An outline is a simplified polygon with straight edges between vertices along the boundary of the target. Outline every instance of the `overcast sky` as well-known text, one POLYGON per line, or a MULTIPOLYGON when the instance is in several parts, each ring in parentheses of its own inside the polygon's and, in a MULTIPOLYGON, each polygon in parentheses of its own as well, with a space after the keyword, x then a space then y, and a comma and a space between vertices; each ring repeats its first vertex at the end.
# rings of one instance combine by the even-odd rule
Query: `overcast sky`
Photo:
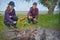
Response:
MULTIPOLYGON (((38 2, 38 0, 35 0, 28 2, 21 0, 0 0, 0 11, 5 11, 6 7, 7 7, 9 2, 12 1, 16 2, 15 3, 15 10, 18 11, 28 11, 32 5, 34 1, 35 2, 38 2)), ((47 11, 48 9, 42 5, 38 3, 37 8, 39 8, 40 11, 47 11)), ((57 10, 57 8, 54 9, 57 10)))

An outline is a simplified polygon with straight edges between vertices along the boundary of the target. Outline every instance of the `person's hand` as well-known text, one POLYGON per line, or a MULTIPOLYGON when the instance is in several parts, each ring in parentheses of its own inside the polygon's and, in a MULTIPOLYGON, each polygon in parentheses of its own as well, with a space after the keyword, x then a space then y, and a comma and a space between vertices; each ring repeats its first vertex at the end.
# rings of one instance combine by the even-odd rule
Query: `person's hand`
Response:
POLYGON ((30 16, 29 15, 29 19, 32 19, 34 17, 30 16))
POLYGON ((34 21, 37 21, 36 17, 35 19, 34 17, 34 21))
POLYGON ((12 18, 12 16, 8 16, 11 18, 12 18))
POLYGON ((12 22, 15 24, 16 24, 16 21, 12 22))

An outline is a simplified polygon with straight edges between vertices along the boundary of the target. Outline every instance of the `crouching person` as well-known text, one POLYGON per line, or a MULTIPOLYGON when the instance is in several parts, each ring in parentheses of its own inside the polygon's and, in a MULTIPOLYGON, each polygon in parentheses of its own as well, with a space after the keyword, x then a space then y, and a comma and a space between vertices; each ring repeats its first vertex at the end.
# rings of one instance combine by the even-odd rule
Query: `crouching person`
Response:
POLYGON ((13 1, 9 2, 8 6, 5 12, 4 21, 4 23, 9 29, 14 28, 18 28, 16 26, 18 19, 18 17, 16 16, 14 7, 15 5, 13 1))
POLYGON ((37 3, 35 2, 34 2, 32 7, 30 9, 27 15, 28 21, 28 23, 32 23, 31 22, 34 24, 37 23, 38 16, 39 12, 37 11, 39 11, 37 7, 37 3))

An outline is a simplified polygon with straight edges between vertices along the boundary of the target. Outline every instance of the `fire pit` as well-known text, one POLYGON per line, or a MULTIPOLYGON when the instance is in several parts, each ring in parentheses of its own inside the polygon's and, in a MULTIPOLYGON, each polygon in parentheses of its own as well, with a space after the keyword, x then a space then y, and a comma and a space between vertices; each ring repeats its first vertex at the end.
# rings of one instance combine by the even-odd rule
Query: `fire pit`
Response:
POLYGON ((35 29, 32 31, 28 29, 22 30, 18 31, 20 32, 13 31, 15 32, 6 32, 3 34, 11 40, 30 40, 28 39, 33 40, 33 39, 36 40, 59 40, 60 38, 60 31, 56 31, 44 28, 39 28, 41 29, 35 29))

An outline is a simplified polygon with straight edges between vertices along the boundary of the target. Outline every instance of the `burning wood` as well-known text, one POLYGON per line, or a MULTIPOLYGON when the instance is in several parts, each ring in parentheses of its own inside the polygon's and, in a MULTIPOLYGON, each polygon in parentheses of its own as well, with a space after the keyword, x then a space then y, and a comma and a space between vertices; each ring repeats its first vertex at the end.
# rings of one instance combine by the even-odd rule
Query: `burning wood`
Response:
POLYGON ((19 21, 22 21, 26 19, 23 17, 19 19, 21 20, 19 21))

